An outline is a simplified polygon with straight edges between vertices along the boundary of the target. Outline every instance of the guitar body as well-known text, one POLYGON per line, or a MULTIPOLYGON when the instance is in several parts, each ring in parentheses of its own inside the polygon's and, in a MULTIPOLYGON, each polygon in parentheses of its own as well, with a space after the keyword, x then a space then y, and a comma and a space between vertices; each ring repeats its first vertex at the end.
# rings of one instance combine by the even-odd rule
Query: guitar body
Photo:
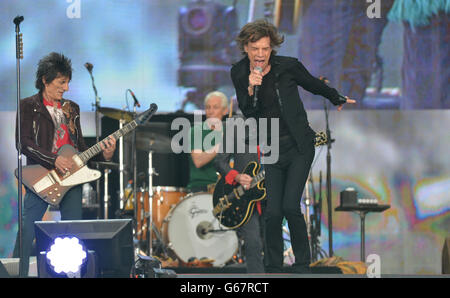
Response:
MULTIPOLYGON (((57 154, 74 160, 74 166, 65 174, 61 174, 57 169, 49 170, 39 165, 24 166, 22 169, 22 181, 25 186, 32 191, 49 204, 56 206, 60 203, 66 192, 75 186, 96 180, 101 177, 101 171, 89 169, 81 160, 78 156, 75 148, 70 145, 64 145, 59 150, 57 154)), ((15 172, 16 178, 18 175, 17 168, 15 172)))
MULTIPOLYGON (((213 214, 223 226, 232 229, 238 228, 247 222, 250 218, 253 212, 255 202, 262 200, 266 197, 266 191, 264 187, 264 180, 260 181, 253 187, 247 190, 246 190, 240 185, 235 185, 235 186, 225 183, 225 177, 222 177, 216 184, 213 195, 213 214)), ((242 173, 254 177, 260 172, 260 165, 255 162, 250 162, 246 167, 242 173)))

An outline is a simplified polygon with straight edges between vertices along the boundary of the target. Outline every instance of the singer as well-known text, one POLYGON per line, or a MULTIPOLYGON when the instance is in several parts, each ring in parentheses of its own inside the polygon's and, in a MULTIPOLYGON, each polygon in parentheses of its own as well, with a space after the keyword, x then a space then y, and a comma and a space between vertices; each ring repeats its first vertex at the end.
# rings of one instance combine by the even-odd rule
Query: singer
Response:
POLYGON ((279 118, 279 128, 278 135, 269 135, 272 129, 268 128, 267 134, 269 141, 279 137, 279 158, 276 163, 264 165, 266 174, 267 204, 265 214, 265 272, 270 273, 278 273, 283 272, 283 251, 282 222, 285 217, 289 226, 292 247, 296 262, 287 271, 298 273, 310 273, 309 265, 311 257, 306 225, 301 209, 300 201, 315 153, 314 144, 315 133, 309 125, 306 112, 301 101, 298 90, 298 85, 311 93, 322 95, 341 110, 344 103, 355 103, 354 100, 341 96, 335 89, 331 88, 319 79, 311 75, 299 60, 295 58, 276 55, 276 49, 284 42, 284 37, 279 34, 275 26, 264 20, 257 20, 244 26, 236 38, 242 53, 245 57, 233 66, 231 70, 231 76, 235 89, 239 107, 247 118, 253 117, 258 118, 267 118, 270 124, 269 118, 279 118))
MULTIPOLYGON (((40 60, 36 74, 35 86, 38 90, 38 93, 20 101, 21 123, 21 150, 27 158, 27 165, 38 164, 49 169, 55 168, 62 174, 66 173, 72 166, 73 160, 57 154, 60 147, 67 144, 74 146, 80 152, 88 149, 84 141, 81 129, 79 107, 75 102, 63 98, 63 94, 69 90, 69 85, 72 75, 72 69, 71 60, 61 54, 53 52, 40 60)), ((32 243, 35 236, 34 227, 34 222, 41 220, 49 204, 26 188, 23 206, 23 255, 20 261, 21 270, 27 277, 29 269, 29 258, 32 252, 32 243)), ((80 185, 74 187, 65 194, 59 206, 62 220, 73 220, 82 219, 82 189, 80 185)), ((101 144, 102 154, 93 158, 99 161, 110 160, 114 154, 116 140, 110 137, 107 142, 101 144)), ((19 242, 17 238, 13 254, 14 258, 19 256, 19 242)))

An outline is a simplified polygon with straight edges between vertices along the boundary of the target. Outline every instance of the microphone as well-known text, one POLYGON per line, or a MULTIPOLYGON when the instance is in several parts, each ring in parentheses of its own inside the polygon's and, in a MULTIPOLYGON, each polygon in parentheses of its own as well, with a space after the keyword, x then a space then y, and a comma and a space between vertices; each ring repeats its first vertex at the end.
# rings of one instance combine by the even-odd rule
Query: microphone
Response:
POLYGON ((87 62, 84 64, 84 65, 90 74, 92 72, 93 66, 91 63, 87 62))
POLYGON ((22 16, 16 16, 13 21, 13 22, 17 27, 24 19, 24 17, 22 16))
POLYGON ((153 113, 157 111, 158 107, 155 103, 152 103, 150 106, 150 108, 152 112, 153 113))
MULTIPOLYGON (((255 87, 254 96, 253 106, 255 109, 258 99, 259 98, 257 98, 260 85, 256 85, 255 87)), ((261 74, 262 72, 262 68, 258 66, 254 68, 255 70, 260 72, 261 74)))
POLYGON ((128 89, 128 90, 133 98, 134 100, 134 102, 135 106, 140 107, 140 104, 133 92, 132 93, 131 89, 128 89))

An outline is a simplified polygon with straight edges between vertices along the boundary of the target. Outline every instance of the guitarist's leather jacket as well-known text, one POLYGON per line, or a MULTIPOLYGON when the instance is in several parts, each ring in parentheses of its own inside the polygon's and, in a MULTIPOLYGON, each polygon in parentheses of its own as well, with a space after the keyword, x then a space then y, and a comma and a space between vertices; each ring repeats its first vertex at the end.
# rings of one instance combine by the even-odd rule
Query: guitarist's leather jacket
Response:
MULTIPOLYGON (((41 92, 30 97, 20 100, 21 122, 21 136, 20 143, 22 152, 27 158, 27 165, 38 164, 48 169, 55 168, 55 161, 58 155, 52 152, 52 148, 55 128, 51 117, 47 109, 43 103, 43 98, 41 92)), ((81 129, 80 120, 80 112, 78 104, 70 100, 62 99, 62 101, 69 102, 71 113, 70 117, 74 125, 73 134, 69 132, 75 148, 79 151, 83 151, 88 149, 84 141, 81 129)), ((16 149, 19 146, 17 120, 16 122, 16 149)), ((98 154, 97 160, 103 160, 102 154, 98 154)))

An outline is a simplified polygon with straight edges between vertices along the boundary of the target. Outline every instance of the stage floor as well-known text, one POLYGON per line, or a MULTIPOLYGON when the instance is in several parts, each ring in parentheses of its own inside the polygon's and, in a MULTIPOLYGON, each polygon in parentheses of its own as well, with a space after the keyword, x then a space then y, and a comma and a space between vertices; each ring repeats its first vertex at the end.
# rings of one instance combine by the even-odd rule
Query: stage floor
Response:
MULTIPOLYGON (((369 278, 365 275, 355 274, 344 274, 340 273, 333 267, 324 267, 318 268, 312 267, 312 274, 295 274, 291 273, 269 274, 249 274, 245 273, 245 266, 241 264, 239 265, 233 265, 220 268, 213 267, 209 268, 168 267, 163 269, 173 270, 176 274, 176 278, 187 279, 217 278, 232 279, 252 279, 281 278, 285 279, 298 278, 354 278, 369 278)), ((19 276, 18 268, 19 258, 4 258, 0 260, 10 277, 14 278, 19 276)), ((381 274, 381 278, 450 278, 450 275, 421 275, 399 274, 381 274)), ((38 278, 36 257, 30 257, 30 266, 28 278, 38 278)))

